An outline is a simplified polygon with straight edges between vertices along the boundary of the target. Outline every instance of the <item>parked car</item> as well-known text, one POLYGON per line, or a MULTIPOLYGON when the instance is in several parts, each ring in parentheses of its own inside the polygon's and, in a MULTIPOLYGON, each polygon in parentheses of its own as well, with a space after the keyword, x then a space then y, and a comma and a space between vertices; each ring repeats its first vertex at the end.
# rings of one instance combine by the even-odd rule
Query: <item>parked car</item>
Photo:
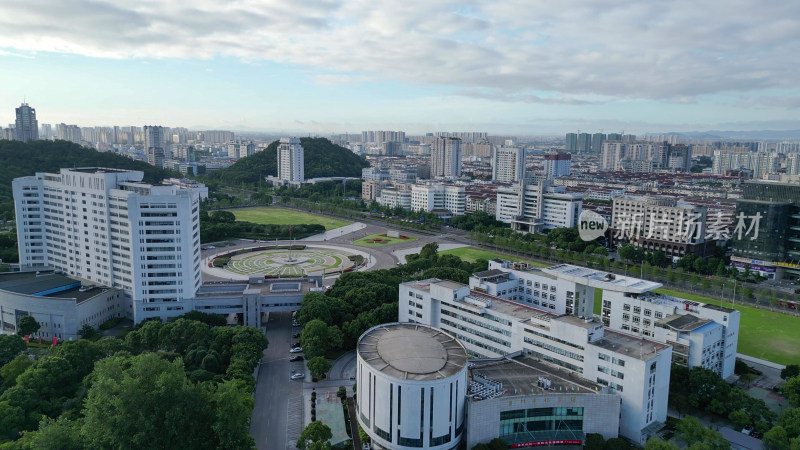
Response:
POLYGON ((304 359, 304 357, 300 355, 296 355, 296 356, 290 358, 289 360, 290 362, 294 362, 303 361, 304 359))
POLYGON ((291 344, 290 348, 295 348, 300 347, 300 344, 295 342, 291 344))
POLYGON ((297 380, 305 378, 305 375, 302 373, 296 373, 290 376, 291 380, 297 380))
POLYGON ((294 338, 298 338, 300 337, 300 333, 296 333, 291 336, 294 338))
POLYGON ((303 351, 301 347, 295 347, 290 350, 290 353, 299 353, 303 351))
POLYGON ((298 322, 294 321, 292 322, 292 326, 296 327, 301 325, 298 322))

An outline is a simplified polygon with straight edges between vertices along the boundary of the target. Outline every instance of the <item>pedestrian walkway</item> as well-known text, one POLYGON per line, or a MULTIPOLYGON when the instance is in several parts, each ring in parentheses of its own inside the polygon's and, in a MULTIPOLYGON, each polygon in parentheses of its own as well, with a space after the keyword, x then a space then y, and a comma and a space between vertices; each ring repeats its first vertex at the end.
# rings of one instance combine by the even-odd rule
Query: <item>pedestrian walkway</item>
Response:
POLYGON ((304 238, 300 241, 305 241, 322 242, 341 237, 348 234, 358 231, 367 227, 366 223, 356 222, 349 225, 326 231, 326 232, 304 238))
POLYGON ((737 357, 747 363, 754 363, 758 364, 775 369, 780 370, 784 369, 786 367, 783 365, 766 360, 738 353, 737 352, 737 357))

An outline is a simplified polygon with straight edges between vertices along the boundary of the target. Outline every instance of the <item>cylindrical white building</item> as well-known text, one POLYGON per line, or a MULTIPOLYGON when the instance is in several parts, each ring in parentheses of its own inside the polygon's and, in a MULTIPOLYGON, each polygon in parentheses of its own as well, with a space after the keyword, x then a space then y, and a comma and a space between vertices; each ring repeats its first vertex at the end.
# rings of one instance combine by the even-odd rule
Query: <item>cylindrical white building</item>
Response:
POLYGON ((467 388, 467 353, 462 344, 452 336, 432 327, 411 323, 394 323, 376 326, 368 330, 360 337, 357 347, 357 407, 359 424, 370 436, 375 447, 390 449, 409 449, 422 448, 440 450, 456 448, 463 436, 465 417, 465 399, 467 388))

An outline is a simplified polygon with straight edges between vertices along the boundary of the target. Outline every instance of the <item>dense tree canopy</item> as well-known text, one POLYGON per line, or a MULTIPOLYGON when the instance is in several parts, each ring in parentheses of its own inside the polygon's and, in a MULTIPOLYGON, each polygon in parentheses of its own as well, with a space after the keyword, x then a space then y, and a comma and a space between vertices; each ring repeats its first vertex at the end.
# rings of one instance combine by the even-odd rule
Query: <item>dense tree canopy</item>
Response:
POLYGON ((155 320, 141 323, 123 339, 82 340, 61 343, 33 361, 25 354, 13 357, 20 352, 18 336, 0 336, 0 353, 14 359, 0 367, 0 443, 2 448, 21 449, 57 448, 215 448, 230 449, 253 448, 253 443, 248 433, 248 423, 252 408, 253 372, 268 343, 263 333, 256 328, 212 326, 219 321, 201 313, 190 314, 199 321, 180 318, 165 323, 155 320))
MULTIPOLYGON (((349 150, 333 143, 324 138, 305 138, 300 138, 304 151, 304 160, 305 178, 338 176, 361 177, 361 169, 370 166, 366 161, 349 150)), ((231 166, 211 173, 207 178, 233 185, 247 184, 252 185, 257 185, 268 175, 277 176, 277 153, 278 141, 274 141, 262 151, 241 159, 231 166)))

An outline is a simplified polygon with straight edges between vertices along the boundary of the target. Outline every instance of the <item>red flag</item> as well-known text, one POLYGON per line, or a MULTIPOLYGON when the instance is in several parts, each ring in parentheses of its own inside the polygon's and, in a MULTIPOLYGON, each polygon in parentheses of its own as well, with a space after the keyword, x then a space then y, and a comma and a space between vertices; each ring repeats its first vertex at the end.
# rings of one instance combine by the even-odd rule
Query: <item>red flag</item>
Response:
POLYGON ((24 336, 24 338, 27 345, 30 341, 29 340, 29 336, 27 335, 24 336))
POLYGON ((57 344, 58 339, 57 337, 53 337, 52 340, 52 346, 56 346, 57 344))

